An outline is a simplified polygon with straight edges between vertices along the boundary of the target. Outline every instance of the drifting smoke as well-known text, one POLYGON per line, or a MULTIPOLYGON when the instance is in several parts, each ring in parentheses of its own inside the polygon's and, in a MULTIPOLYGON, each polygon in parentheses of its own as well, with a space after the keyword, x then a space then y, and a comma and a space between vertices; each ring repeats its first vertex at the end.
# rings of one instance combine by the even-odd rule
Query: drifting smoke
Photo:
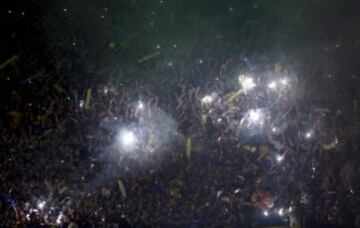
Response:
POLYGON ((96 186, 101 186, 115 177, 120 169, 123 173, 133 173, 142 170, 149 170, 157 169, 158 161, 167 157, 166 152, 173 151, 168 148, 174 146, 174 141, 178 140, 179 134, 177 134, 177 122, 161 109, 157 107, 151 108, 142 103, 136 103, 135 109, 140 112, 137 120, 130 124, 127 124, 118 119, 114 119, 104 118, 100 125, 104 132, 110 132, 111 138, 108 143, 107 149, 101 153, 97 159, 102 160, 105 164, 102 170, 96 172, 97 177, 93 180, 91 185, 96 186), (138 104, 142 104, 140 111, 138 104))

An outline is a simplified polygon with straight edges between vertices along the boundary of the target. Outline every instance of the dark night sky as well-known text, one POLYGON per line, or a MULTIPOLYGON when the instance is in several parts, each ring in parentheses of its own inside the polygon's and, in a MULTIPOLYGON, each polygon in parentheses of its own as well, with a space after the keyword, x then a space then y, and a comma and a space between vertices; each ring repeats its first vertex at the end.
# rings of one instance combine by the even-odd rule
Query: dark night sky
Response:
MULTIPOLYGON (((0 22, 2 26, 1 59, 3 61, 15 53, 21 56, 24 61, 38 61, 28 70, 33 73, 44 67, 51 71, 59 61, 65 59, 69 61, 67 72, 75 71, 80 74, 102 74, 102 72, 125 72, 126 77, 134 77, 130 72, 137 74, 145 70, 155 75, 162 71, 161 67, 169 61, 177 62, 180 68, 198 58, 208 56, 221 62, 230 57, 242 54, 248 56, 264 56, 274 62, 280 59, 295 67, 304 68, 316 58, 321 66, 320 74, 328 74, 341 75, 342 79, 351 77, 359 71, 360 28, 357 23, 360 19, 359 1, 323 0, 312 1, 280 0, 267 1, 263 0, 244 1, 224 0, 211 0, 189 1, 164 0, 78 1, 63 0, 57 1, 23 1, 11 1, 2 7, 0 22), (158 44, 161 46, 161 54, 145 64, 138 64, 138 60, 144 56, 154 53, 158 44)), ((91 76, 83 76, 88 80, 91 76)))

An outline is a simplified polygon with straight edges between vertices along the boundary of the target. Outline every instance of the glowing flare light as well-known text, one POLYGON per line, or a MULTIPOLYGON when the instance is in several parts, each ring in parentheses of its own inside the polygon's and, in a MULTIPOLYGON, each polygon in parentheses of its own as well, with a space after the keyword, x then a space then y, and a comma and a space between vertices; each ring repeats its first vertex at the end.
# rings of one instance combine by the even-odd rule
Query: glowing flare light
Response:
POLYGON ((134 144, 136 139, 134 133, 132 132, 124 132, 121 138, 121 141, 123 145, 128 146, 132 145, 134 144))
POLYGON ((211 96, 207 95, 208 96, 204 96, 202 99, 202 103, 208 104, 212 102, 213 100, 213 98, 211 96))
POLYGON ((138 104, 137 109, 139 110, 143 110, 144 109, 144 105, 142 101, 139 101, 138 104))
POLYGON ((305 138, 308 139, 312 138, 313 134, 313 132, 311 131, 305 133, 305 138))
POLYGON ((255 88, 256 87, 256 83, 255 83, 253 78, 244 76, 245 75, 240 75, 239 77, 239 81, 245 93, 255 88))
POLYGON ((202 98, 201 102, 204 104, 211 104, 213 101, 214 103, 214 101, 217 96, 217 94, 215 93, 210 94, 212 95, 207 95, 202 98))
POLYGON ((285 215, 284 214, 284 212, 283 208, 280 208, 278 211, 278 215, 281 216, 285 215))
POLYGON ((41 211, 45 206, 46 202, 44 201, 40 202, 38 205, 38 207, 41 211))
POLYGON ((277 88, 277 83, 274 81, 268 84, 268 88, 274 90, 277 88))
POLYGON ((263 113, 261 109, 251 109, 249 112, 249 123, 252 124, 259 125, 257 124, 262 124, 263 122, 263 117, 264 117, 263 113))
POLYGON ((136 136, 135 136, 134 132, 133 132, 129 130, 123 130, 121 131, 120 131, 117 137, 117 141, 122 148, 126 150, 130 150, 134 148, 136 146, 137 140, 136 136))
POLYGON ((284 157, 284 155, 277 155, 276 158, 277 162, 281 163, 283 161, 284 157))

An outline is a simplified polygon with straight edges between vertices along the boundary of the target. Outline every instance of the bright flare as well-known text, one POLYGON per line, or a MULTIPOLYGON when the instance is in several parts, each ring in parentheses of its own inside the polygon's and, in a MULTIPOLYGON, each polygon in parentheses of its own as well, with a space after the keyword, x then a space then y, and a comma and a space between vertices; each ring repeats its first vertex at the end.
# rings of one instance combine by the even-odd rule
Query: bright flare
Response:
POLYGON ((268 84, 268 88, 274 90, 277 88, 277 83, 274 81, 268 84))
POLYGON ((56 222, 57 224, 61 224, 62 222, 63 217, 63 213, 61 211, 57 218, 56 222))
POLYGON ((46 203, 47 202, 43 201, 38 204, 38 207, 41 211, 43 209, 46 203))
POLYGON ((306 139, 310 139, 313 135, 314 134, 310 131, 306 133, 305 136, 306 139))
POLYGON ((79 107, 82 108, 83 107, 85 103, 84 100, 81 100, 79 104, 79 107))
POLYGON ((284 214, 283 208, 280 208, 278 211, 278 215, 281 216, 285 215, 284 214))
POLYGON ((264 216, 268 217, 269 216, 269 212, 268 211, 264 211, 263 214, 264 216))
POLYGON ((281 80, 280 79, 280 83, 284 85, 287 85, 288 84, 288 80, 289 79, 285 78, 281 80))
POLYGON ((132 131, 126 130, 122 130, 117 137, 117 140, 119 144, 122 148, 126 150, 130 150, 134 148, 136 144, 137 139, 135 135, 132 131))
POLYGON ((251 90, 255 88, 256 87, 256 83, 255 83, 253 78, 249 77, 245 77, 244 75, 240 75, 239 77, 239 81, 242 87, 245 92, 246 94, 246 92, 251 90))
POLYGON ((293 209, 292 206, 290 206, 288 211, 291 213, 293 209))
POLYGON ((284 155, 277 155, 276 158, 277 162, 281 163, 283 161, 284 157, 284 155))
POLYGON ((208 104, 212 103, 214 99, 212 95, 207 95, 203 97, 201 101, 203 102, 201 103, 208 104))
POLYGON ((143 110, 144 109, 144 105, 141 100, 140 102, 139 100, 137 108, 139 110, 143 110))
POLYGON ((129 131, 130 132, 124 132, 121 138, 121 141, 124 146, 129 146, 134 144, 136 139, 134 133, 129 131))
POLYGON ((252 109, 251 111, 250 109, 249 118, 250 122, 253 123, 258 123, 260 121, 261 117, 261 110, 259 109, 252 109))

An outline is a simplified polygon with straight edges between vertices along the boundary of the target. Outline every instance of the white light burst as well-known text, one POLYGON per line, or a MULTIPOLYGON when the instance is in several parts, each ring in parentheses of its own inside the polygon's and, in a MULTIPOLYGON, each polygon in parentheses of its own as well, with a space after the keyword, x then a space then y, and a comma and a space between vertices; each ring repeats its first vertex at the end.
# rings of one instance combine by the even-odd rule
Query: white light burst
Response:
POLYGON ((59 226, 62 222, 63 216, 63 214, 64 213, 60 212, 56 220, 56 222, 59 226))
POLYGON ((278 163, 281 163, 284 159, 284 155, 278 155, 280 154, 276 155, 276 159, 278 163))
POLYGON ((118 145, 123 149, 127 151, 134 149, 136 145, 137 141, 137 139, 133 131, 132 131, 125 129, 118 133, 117 140, 118 145))
POLYGON ((313 132, 311 131, 309 131, 305 133, 305 139, 309 139, 313 137, 313 132))
POLYGON ((280 82, 281 84, 286 86, 287 84, 288 86, 288 79, 286 78, 284 78, 280 80, 280 82))
POLYGON ((248 77, 244 75, 240 75, 239 77, 239 81, 245 93, 249 91, 250 91, 256 87, 256 83, 255 83, 253 78, 252 77, 248 77))
POLYGON ((45 201, 41 201, 40 203, 39 201, 38 207, 41 211, 45 206, 46 202, 45 201))
POLYGON ((121 141, 124 146, 130 146, 134 144, 136 140, 134 133, 130 131, 127 131, 123 133, 121 137, 121 141))
POLYGON ((280 208, 278 211, 278 215, 281 216, 285 215, 284 214, 284 212, 283 208, 280 208))
POLYGON ((262 113, 260 109, 253 109, 251 110, 250 110, 249 114, 249 118, 250 122, 254 124, 258 124, 259 123, 261 119, 262 113))
POLYGON ((268 87, 269 89, 276 90, 277 88, 277 83, 274 81, 270 83, 269 82, 268 87))
POLYGON ((217 93, 212 93, 211 95, 207 95, 202 98, 201 102, 204 104, 211 104, 215 99, 217 95, 215 94, 217 93))
POLYGON ((139 110, 143 110, 144 109, 144 105, 142 101, 139 101, 138 104, 137 109, 139 110))

